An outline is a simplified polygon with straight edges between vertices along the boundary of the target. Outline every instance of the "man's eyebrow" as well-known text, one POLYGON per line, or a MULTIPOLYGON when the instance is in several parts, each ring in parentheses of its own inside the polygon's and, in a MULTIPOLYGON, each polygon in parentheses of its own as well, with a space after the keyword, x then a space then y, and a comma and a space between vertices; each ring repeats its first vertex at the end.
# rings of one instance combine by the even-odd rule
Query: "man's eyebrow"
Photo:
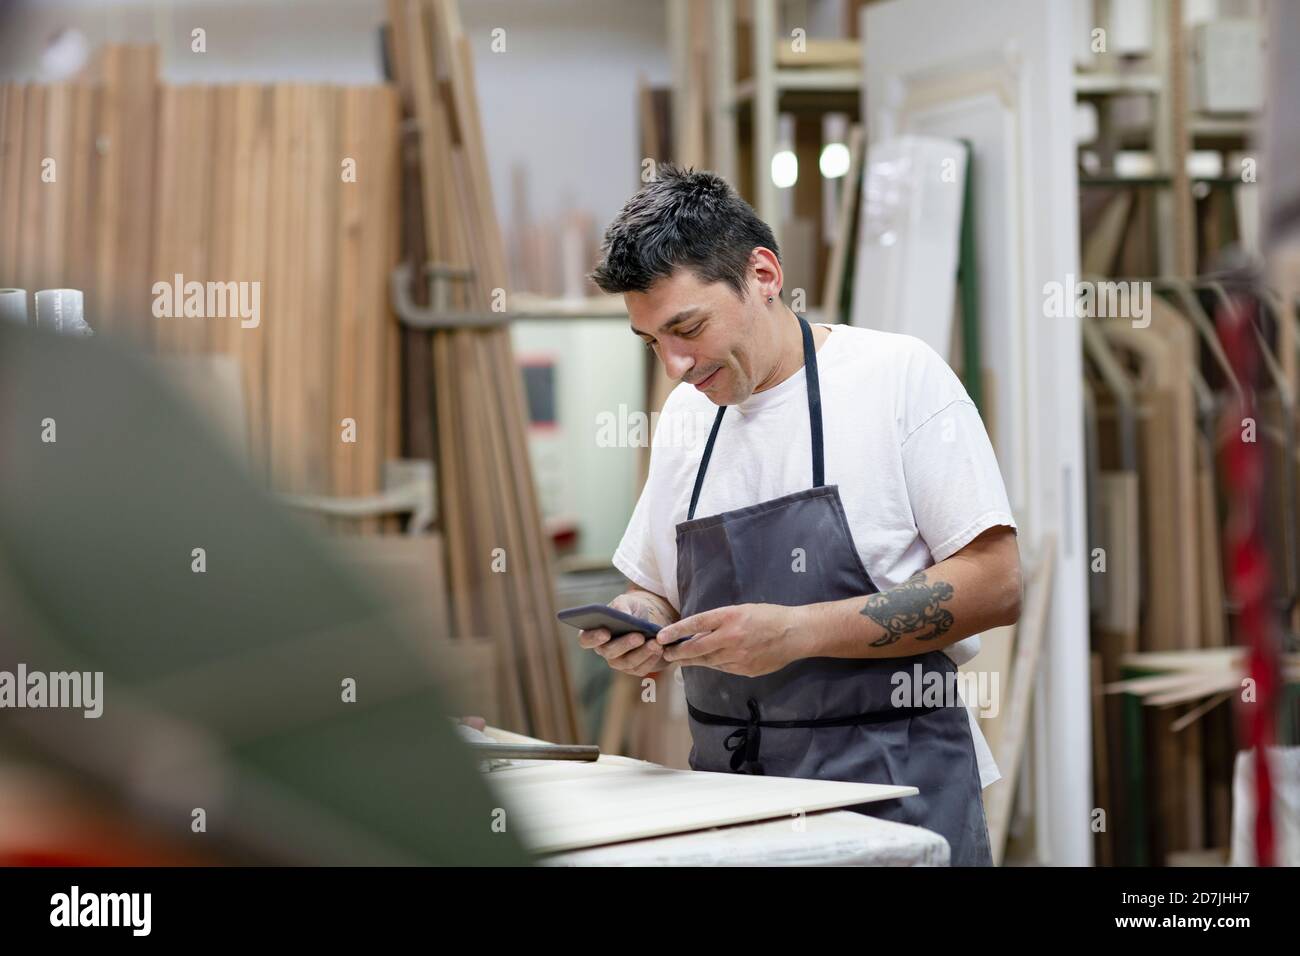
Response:
MULTIPOLYGON (((703 307, 699 306, 691 306, 680 311, 670 318, 659 327, 657 332, 661 334, 665 332, 675 325, 685 321, 694 316, 697 312, 701 311, 703 307)), ((648 334, 634 328, 631 330, 638 336, 644 338, 650 338, 649 332, 648 334)))

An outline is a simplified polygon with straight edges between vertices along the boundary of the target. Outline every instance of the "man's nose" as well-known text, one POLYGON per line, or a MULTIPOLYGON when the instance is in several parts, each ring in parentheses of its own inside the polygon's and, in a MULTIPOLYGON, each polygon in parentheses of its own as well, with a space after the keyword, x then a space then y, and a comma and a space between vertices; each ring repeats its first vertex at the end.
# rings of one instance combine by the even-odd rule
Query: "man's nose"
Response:
POLYGON ((680 381, 691 371, 695 363, 693 358, 688 352, 678 350, 672 347, 660 344, 660 354, 664 364, 666 373, 671 380, 680 381))

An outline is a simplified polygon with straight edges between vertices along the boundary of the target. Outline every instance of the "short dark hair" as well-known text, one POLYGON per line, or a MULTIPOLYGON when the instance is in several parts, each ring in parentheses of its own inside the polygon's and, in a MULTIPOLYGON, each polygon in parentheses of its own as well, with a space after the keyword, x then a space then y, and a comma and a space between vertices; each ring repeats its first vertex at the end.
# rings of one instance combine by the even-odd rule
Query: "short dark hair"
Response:
POLYGON ((589 277, 606 293, 645 292, 658 280, 669 276, 679 267, 690 268, 702 282, 726 282, 741 298, 745 297, 750 258, 755 247, 767 247, 781 260, 773 231, 721 176, 708 172, 685 169, 666 163, 657 166, 656 178, 641 187, 607 228, 602 246, 602 260, 589 277))

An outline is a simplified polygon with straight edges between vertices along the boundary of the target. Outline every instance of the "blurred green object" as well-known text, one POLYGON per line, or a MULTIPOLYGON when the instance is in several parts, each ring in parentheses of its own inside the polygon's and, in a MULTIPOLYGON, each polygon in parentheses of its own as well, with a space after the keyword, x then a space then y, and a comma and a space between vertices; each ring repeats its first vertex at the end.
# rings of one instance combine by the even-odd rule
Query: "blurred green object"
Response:
POLYGON ((455 737, 430 648, 386 619, 383 604, 339 566, 318 537, 271 499, 224 451, 215 433, 158 380, 142 358, 105 339, 63 339, 26 326, 0 325, 0 669, 104 671, 104 714, 95 720, 70 710, 0 710, 0 734, 92 786, 97 796, 182 846, 220 861, 343 864, 515 865, 529 861, 468 751, 455 737), (190 829, 196 807, 206 814, 206 833, 190 829))

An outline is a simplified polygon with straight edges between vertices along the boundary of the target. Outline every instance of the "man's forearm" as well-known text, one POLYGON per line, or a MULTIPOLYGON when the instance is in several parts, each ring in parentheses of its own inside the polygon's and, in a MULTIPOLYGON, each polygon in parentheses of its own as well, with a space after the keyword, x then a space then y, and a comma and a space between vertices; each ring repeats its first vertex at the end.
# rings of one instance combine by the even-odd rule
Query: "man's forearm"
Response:
POLYGON ((893 658, 913 656, 942 649, 962 639, 997 626, 1013 623, 1019 617, 1020 579, 1014 536, 1008 531, 1007 536, 976 543, 893 588, 871 595, 801 607, 798 631, 807 648, 803 656, 843 658, 893 658))

